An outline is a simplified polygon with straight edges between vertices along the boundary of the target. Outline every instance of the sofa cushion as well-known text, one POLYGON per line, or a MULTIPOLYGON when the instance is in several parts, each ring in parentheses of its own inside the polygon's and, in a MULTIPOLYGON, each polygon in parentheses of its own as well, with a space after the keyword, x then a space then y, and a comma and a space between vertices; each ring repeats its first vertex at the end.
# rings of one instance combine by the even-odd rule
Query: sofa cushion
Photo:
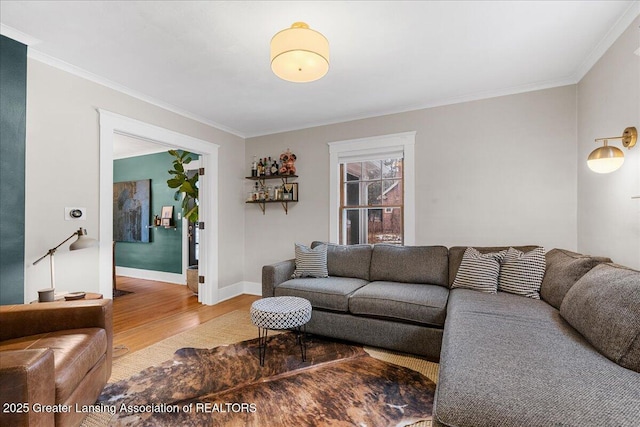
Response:
POLYGON ((560 311, 562 317, 576 329, 599 351, 609 359, 627 368, 640 372, 640 271, 630 269, 612 264, 602 264, 595 267, 583 276, 567 293, 562 303, 560 311))
POLYGON ((295 246, 295 263, 296 267, 292 277, 298 278, 303 277, 328 277, 327 264, 327 245, 319 245, 312 249, 304 245, 296 243, 295 246))
POLYGON ((540 299, 539 291, 543 277, 545 273, 545 263, 544 250, 541 246, 531 251, 526 253, 510 247, 505 256, 501 268, 498 283, 498 290, 535 299, 540 299))
POLYGON ((475 249, 470 247, 465 252, 455 279, 451 288, 465 288, 490 293, 496 293, 498 286, 498 279, 500 272, 501 263, 507 251, 504 251, 482 254, 475 249))
POLYGON ((545 254, 546 264, 546 271, 541 286, 540 294, 543 300, 555 307, 556 309, 560 309, 561 304, 568 290, 585 274, 597 265, 602 263, 611 262, 610 258, 592 257, 561 249, 553 249, 545 254))
POLYGON ((598 353, 579 333, 563 320, 557 310, 541 300, 534 300, 507 293, 489 294, 454 288, 450 294, 442 347, 434 409, 435 425, 485 427, 506 426, 636 426, 640 405, 640 400, 636 398, 640 384, 640 377, 637 373, 617 365, 598 353))
POLYGON ((446 288, 436 285, 390 282, 379 281, 370 283, 354 292, 349 299, 349 310, 352 314, 395 319, 402 321, 438 326, 442 327, 445 319, 446 306, 449 292, 446 288))
POLYGON ((322 309, 346 312, 348 311, 348 297, 355 291, 368 283, 367 281, 355 278, 330 277, 326 278, 301 278, 289 280, 280 284, 275 289, 274 296, 295 296, 304 298, 310 301, 313 307, 322 309))
POLYGON ((371 263, 370 281, 384 281, 410 283, 418 283, 433 284, 448 287, 447 281, 448 263, 448 251, 446 247, 440 246, 400 246, 385 244, 376 244, 373 248, 371 263))
MULTIPOLYGON (((464 253, 469 246, 456 246, 449 248, 448 253, 449 262, 448 281, 448 285, 452 286, 461 263, 464 253)), ((503 250, 508 250, 510 246, 488 247, 482 247, 472 246, 482 254, 495 252, 499 252, 503 250)), ((511 246, 514 248, 524 252, 528 252, 539 246, 511 246)))
MULTIPOLYGON (((367 244, 357 245, 340 245, 327 243, 327 266, 329 276, 350 277, 369 280, 371 259, 373 247, 367 244)), ((315 241, 310 245, 313 248, 326 243, 315 241)))
POLYGON ((11 350, 49 348, 54 351, 56 402, 64 402, 78 386, 92 368, 103 358, 107 351, 107 338, 105 330, 100 328, 85 328, 83 329, 73 329, 53 332, 13 339, 0 342, 0 351, 11 350))

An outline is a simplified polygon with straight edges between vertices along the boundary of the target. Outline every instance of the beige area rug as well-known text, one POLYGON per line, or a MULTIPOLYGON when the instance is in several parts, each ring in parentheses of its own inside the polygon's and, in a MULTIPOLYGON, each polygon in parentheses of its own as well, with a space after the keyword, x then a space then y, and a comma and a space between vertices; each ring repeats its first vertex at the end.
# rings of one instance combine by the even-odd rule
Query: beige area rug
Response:
MULTIPOLYGON (((257 330, 251 323, 248 312, 235 311, 228 314, 212 320, 195 328, 169 338, 137 352, 114 359, 113 370, 109 383, 114 383, 131 377, 143 370, 152 366, 160 365, 164 362, 173 358, 174 353, 180 348, 189 348, 210 349, 216 347, 235 343, 256 338, 257 330)), ((371 356, 382 361, 405 367, 421 373, 435 383, 437 379, 438 365, 427 361, 421 358, 372 348, 364 348, 371 356)), ((90 413, 82 425, 88 427, 113 425, 116 421, 114 417, 108 413, 90 413)), ((431 426, 431 421, 423 421, 412 425, 423 427, 431 426)))

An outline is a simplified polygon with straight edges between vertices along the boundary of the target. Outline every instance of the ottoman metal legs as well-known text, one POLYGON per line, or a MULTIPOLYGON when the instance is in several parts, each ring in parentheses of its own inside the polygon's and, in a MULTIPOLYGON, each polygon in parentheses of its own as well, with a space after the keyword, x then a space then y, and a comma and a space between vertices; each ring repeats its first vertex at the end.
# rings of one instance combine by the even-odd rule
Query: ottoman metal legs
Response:
MULTIPOLYGON (((268 340, 268 328, 258 327, 259 339, 259 354, 260 366, 264 366, 268 340)), ((301 358, 304 363, 306 360, 306 325, 295 327, 294 331, 296 332, 296 343, 300 346, 301 354, 301 358)))

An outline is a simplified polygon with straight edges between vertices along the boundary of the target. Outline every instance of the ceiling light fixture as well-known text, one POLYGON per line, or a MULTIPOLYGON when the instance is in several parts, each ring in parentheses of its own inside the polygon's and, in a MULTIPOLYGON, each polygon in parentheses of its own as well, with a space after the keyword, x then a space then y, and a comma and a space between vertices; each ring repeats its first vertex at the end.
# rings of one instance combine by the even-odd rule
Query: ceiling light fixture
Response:
POLYGON ((329 71, 329 42, 321 33, 311 29, 305 22, 295 22, 291 27, 275 34, 271 41, 271 69, 277 76, 286 81, 302 83, 315 81, 321 78, 329 71))
POLYGON ((630 149, 636 144, 637 138, 637 131, 635 127, 627 127, 624 131, 622 136, 616 137, 601 138, 595 139, 596 142, 600 141, 604 141, 604 145, 591 152, 587 161, 588 167, 594 172, 603 174, 612 172, 620 168, 624 161, 624 153, 619 148, 608 145, 608 140, 615 139, 621 139, 624 147, 630 149))

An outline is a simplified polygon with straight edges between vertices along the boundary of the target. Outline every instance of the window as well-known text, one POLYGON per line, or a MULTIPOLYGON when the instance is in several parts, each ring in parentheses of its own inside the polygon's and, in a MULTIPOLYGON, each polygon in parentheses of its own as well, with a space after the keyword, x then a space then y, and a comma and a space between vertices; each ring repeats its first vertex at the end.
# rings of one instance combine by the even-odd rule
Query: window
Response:
POLYGON ((391 158, 382 160, 369 160, 361 162, 341 163, 340 244, 379 243, 404 244, 403 213, 404 203, 402 158, 391 158))
POLYGON ((415 182, 414 159, 415 132, 403 133, 329 143, 330 163, 330 216, 329 220, 330 232, 329 241, 344 244, 371 243, 389 243, 409 245, 415 244, 415 182))

